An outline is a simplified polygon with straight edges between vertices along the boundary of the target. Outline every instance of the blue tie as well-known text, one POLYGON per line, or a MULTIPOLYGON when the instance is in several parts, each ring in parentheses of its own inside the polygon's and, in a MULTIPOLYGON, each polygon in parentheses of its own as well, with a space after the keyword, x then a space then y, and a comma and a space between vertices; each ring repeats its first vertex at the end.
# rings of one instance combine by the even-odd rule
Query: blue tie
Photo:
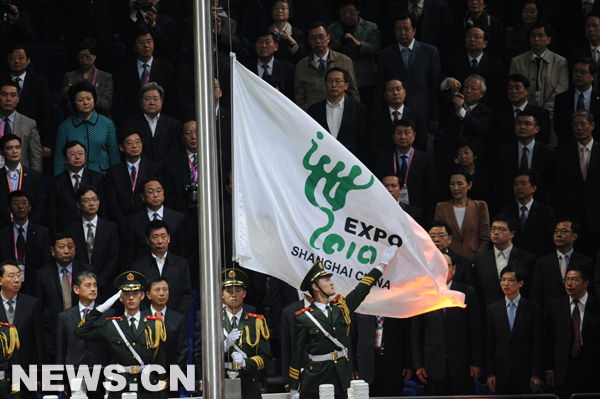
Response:
POLYGON ((406 176, 408 168, 407 160, 407 156, 406 155, 402 155, 401 158, 402 159, 400 172, 401 184, 405 184, 406 182, 406 176))
POLYGON ((510 301, 509 305, 508 318, 510 329, 511 333, 513 328, 515 317, 515 306, 513 301, 510 301))
POLYGON ((195 180, 196 182, 197 161, 197 157, 194 153, 194 155, 192 155, 192 162, 193 168, 190 172, 190 181, 194 182, 195 180))
POLYGON ((21 95, 22 87, 20 81, 21 83, 22 79, 18 77, 13 80, 19 85, 18 94, 21 95))
POLYGON ((409 48, 403 48, 402 51, 402 55, 403 61, 405 68, 408 68, 409 61, 411 56, 411 49, 409 48))
POLYGON ((156 212, 154 213, 153 214, 153 221, 158 220, 158 216, 159 216, 156 212))
POLYGON ((582 93, 581 92, 578 98, 577 106, 577 110, 584 109, 585 109, 584 94, 582 93))

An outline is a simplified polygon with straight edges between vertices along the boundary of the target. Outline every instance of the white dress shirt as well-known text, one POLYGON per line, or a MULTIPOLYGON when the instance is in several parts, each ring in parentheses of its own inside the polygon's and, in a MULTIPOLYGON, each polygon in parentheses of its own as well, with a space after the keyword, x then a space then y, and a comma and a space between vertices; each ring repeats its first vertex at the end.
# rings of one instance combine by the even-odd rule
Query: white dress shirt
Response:
POLYGON ((503 251, 501 251, 497 248, 494 245, 494 251, 497 269, 498 274, 499 278, 501 277, 500 273, 504 267, 506 267, 513 247, 512 243, 510 246, 503 251))
POLYGON ((533 152, 535 144, 535 139, 534 139, 526 146, 525 146, 519 142, 517 143, 518 147, 518 153, 517 166, 520 167, 521 158, 523 153, 523 148, 527 148, 528 149, 527 156, 528 164, 528 168, 531 169, 533 152))
POLYGON ((88 228, 89 230, 88 224, 90 224, 91 223, 93 231, 92 235, 95 238, 98 220, 98 216, 97 215, 90 221, 89 221, 83 217, 82 218, 83 227, 84 237, 87 241, 88 228))
POLYGON ((167 255, 168 250, 161 259, 153 253, 151 253, 152 257, 156 260, 157 266, 159 270, 159 275, 163 276, 162 275, 163 270, 167 255))
MULTIPOLYGON (((156 211, 156 212, 158 216, 158 220, 163 220, 164 206, 160 206, 162 207, 156 211)), ((154 218, 154 215, 155 211, 151 210, 152 209, 147 208, 147 213, 150 220, 151 222, 154 218)))
POLYGON ((159 112, 153 121, 150 117, 145 114, 144 115, 145 120, 146 120, 149 125, 152 135, 152 137, 154 137, 157 125, 158 122, 160 117, 160 113, 159 112))
POLYGON ((69 173, 71 181, 72 186, 75 187, 76 180, 75 179, 75 175, 77 175, 80 186, 81 186, 82 179, 83 175, 83 168, 78 172, 76 173, 69 170, 69 173))
POLYGON ((264 64, 259 60, 257 60, 257 68, 258 74, 262 79, 264 72, 263 64, 268 66, 268 71, 269 75, 272 75, 273 73, 274 57, 272 56, 270 61, 266 64, 264 64))
MULTIPOLYGON (((138 73, 140 80, 142 76, 144 71, 144 70, 143 66, 144 62, 143 62, 138 59, 137 61, 138 73)), ((145 63, 147 65, 147 69, 150 76, 152 66, 153 58, 152 56, 151 59, 145 63)))
POLYGON ((332 105, 328 98, 326 104, 326 116, 329 129, 331 135, 336 138, 338 137, 340 127, 342 120, 344 108, 345 98, 344 96, 336 105, 332 105))
POLYGON ((128 325, 130 325, 132 316, 133 317, 135 317, 134 325, 136 329, 138 328, 141 316, 141 312, 137 311, 139 312, 137 314, 133 316, 127 313, 125 313, 125 314, 127 318, 128 325))

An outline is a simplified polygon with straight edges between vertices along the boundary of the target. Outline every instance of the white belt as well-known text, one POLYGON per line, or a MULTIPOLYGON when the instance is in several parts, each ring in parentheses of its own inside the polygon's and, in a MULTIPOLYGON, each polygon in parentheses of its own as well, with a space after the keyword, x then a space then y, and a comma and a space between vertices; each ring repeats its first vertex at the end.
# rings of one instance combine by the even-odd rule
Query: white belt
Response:
POLYGON ((328 354, 320 355, 309 355, 309 360, 317 362, 336 360, 339 358, 343 358, 348 357, 348 349, 346 348, 340 351, 335 351, 328 354))
POLYGON ((138 366, 119 366, 124 368, 124 372, 132 374, 137 374, 139 373, 145 368, 150 365, 143 365, 138 366))

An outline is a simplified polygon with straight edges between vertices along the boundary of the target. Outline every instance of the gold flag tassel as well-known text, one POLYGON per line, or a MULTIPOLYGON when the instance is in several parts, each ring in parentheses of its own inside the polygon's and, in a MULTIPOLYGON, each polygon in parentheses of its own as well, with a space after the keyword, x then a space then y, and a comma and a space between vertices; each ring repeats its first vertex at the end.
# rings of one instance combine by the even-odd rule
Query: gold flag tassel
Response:
POLYGON ((10 337, 10 342, 9 344, 8 339, 5 333, 0 333, 0 340, 2 347, 3 354, 7 360, 11 358, 15 350, 20 348, 20 343, 17 331, 15 327, 10 327, 9 333, 10 337))
POLYGON ((344 297, 340 296, 336 303, 340 309, 347 324, 347 337, 349 334, 351 321, 349 308, 348 308, 344 297))
POLYGON ((154 359, 157 354, 161 340, 162 342, 166 342, 166 331, 163 320, 156 320, 155 325, 155 336, 153 341, 152 336, 152 330, 150 326, 145 327, 145 335, 147 347, 151 349, 155 349, 153 356, 154 359))

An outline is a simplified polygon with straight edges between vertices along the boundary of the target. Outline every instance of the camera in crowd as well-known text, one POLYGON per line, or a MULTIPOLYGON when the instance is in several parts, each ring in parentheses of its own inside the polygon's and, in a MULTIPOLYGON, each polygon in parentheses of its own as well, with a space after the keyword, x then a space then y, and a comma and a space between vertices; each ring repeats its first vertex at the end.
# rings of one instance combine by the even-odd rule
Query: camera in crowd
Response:
POLYGON ((185 191, 187 196, 188 202, 188 207, 191 208, 197 207, 198 203, 198 182, 191 182, 185 186, 185 191))
MULTIPOLYGON (((135 0, 132 5, 132 8, 136 10, 140 10, 146 12, 152 10, 153 7, 152 2, 148 1, 143 1, 135 0)), ((5 0, 0 0, 3 1, 7 1, 5 0)))
POLYGON ((16 12, 12 10, 11 6, 12 6, 11 0, 0 0, 0 11, 1 13, 5 13, 16 14, 16 12))

